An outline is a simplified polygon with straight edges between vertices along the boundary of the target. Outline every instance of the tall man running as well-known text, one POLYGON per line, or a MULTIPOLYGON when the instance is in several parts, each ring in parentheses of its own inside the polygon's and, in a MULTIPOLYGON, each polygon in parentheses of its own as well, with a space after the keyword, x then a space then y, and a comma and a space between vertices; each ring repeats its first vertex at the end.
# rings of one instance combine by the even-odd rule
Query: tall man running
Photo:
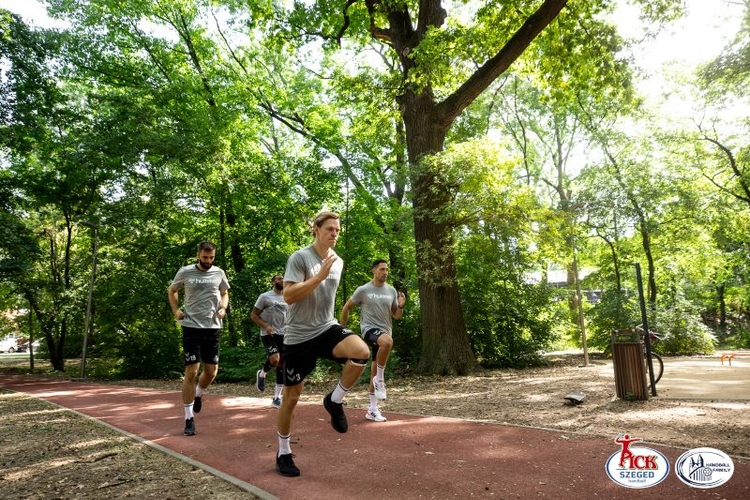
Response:
POLYGON ((302 392, 305 378, 313 371, 319 358, 329 359, 343 365, 340 380, 334 390, 325 396, 323 403, 331 418, 331 425, 337 432, 344 433, 349 429, 342 402, 348 391, 359 379, 368 361, 369 349, 362 339, 338 324, 334 316, 335 298, 344 263, 333 250, 340 233, 340 219, 338 214, 325 211, 316 216, 313 226, 314 243, 291 254, 286 266, 283 295, 286 302, 290 305, 282 352, 285 374, 282 403, 277 418, 278 452, 276 458, 276 469, 282 476, 299 476, 300 471, 294 463, 290 443, 291 428, 294 410, 302 392))
POLYGON ((283 338, 287 315, 288 305, 283 298, 283 278, 280 274, 272 277, 273 288, 259 296, 250 315, 253 322, 260 327, 260 335, 266 351, 267 358, 260 370, 256 371, 256 386, 259 391, 265 391, 265 376, 274 366, 276 369, 276 382, 272 406, 278 409, 281 403, 281 395, 283 387, 283 366, 281 360, 280 350, 283 344, 283 338))
POLYGON ((173 280, 168 292, 170 305, 174 316, 182 326, 185 372, 182 387, 182 393, 185 415, 185 423, 184 434, 190 436, 195 435, 194 413, 199 413, 202 406, 202 396, 217 374, 219 355, 220 333, 229 303, 228 290, 230 286, 223 270, 213 265, 216 247, 209 241, 202 241, 198 246, 197 254, 198 262, 179 269, 173 280), (178 306, 180 289, 184 289, 184 302, 182 310, 178 306), (199 365, 203 363, 202 373, 198 379, 199 365))
POLYGON ((405 301, 405 296, 403 292, 398 292, 390 285, 386 283, 389 267, 385 260, 380 259, 373 262, 371 269, 373 276, 372 280, 356 289, 352 296, 343 307, 340 318, 340 324, 346 327, 351 309, 356 306, 361 306, 360 328, 362 337, 368 345, 372 347, 372 356, 371 379, 369 389, 369 407, 365 417, 369 420, 380 422, 387 421, 378 408, 378 400, 384 400, 387 396, 384 378, 384 374, 388 358, 393 346, 392 329, 392 318, 398 319, 402 318, 405 301))

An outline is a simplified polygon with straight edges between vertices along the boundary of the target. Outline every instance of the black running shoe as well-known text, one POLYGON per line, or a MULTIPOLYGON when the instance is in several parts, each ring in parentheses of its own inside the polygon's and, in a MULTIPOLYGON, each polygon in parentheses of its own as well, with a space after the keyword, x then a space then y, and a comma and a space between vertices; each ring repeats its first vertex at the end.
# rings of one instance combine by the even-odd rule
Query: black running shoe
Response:
POLYGON ((264 392, 265 388, 265 376, 263 375, 261 370, 256 371, 256 387, 260 392, 264 392))
POLYGON ((202 397, 200 396, 196 396, 194 400, 194 402, 193 409, 194 413, 198 413, 201 411, 202 407, 202 397))
POLYGON ((293 461, 293 456, 290 452, 290 454, 286 454, 277 456, 276 461, 276 469, 279 474, 289 477, 295 477, 300 475, 300 470, 296 466, 293 461))
POLYGON ((185 420, 185 424, 184 435, 189 436, 195 435, 195 427, 194 418, 190 418, 185 420))
POLYGON ((331 424, 334 429, 335 430, 340 433, 346 433, 348 429, 348 424, 344 412, 342 403, 336 403, 331 400, 332 393, 330 393, 325 396, 323 403, 325 408, 331 416, 331 424))

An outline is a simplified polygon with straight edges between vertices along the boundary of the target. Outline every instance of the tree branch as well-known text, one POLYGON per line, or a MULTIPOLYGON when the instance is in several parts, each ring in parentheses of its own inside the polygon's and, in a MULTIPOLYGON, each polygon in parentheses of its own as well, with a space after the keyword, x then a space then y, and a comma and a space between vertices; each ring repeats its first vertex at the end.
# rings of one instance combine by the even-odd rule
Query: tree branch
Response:
POLYGON ((438 115, 441 120, 442 127, 447 130, 455 118, 516 61, 531 43, 559 14, 569 0, 546 0, 524 23, 500 50, 496 55, 491 58, 482 66, 461 86, 438 106, 438 115))

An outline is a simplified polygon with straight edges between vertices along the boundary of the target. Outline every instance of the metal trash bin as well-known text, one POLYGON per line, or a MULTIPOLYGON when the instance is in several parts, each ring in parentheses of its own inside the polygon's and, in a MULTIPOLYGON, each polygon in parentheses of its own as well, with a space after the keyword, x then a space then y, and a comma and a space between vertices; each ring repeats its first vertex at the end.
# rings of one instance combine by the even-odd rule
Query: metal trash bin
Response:
POLYGON ((612 333, 611 341, 616 390, 617 397, 626 400, 648 400, 648 393, 647 372, 644 353, 644 341, 638 333, 632 330, 618 330, 612 333))

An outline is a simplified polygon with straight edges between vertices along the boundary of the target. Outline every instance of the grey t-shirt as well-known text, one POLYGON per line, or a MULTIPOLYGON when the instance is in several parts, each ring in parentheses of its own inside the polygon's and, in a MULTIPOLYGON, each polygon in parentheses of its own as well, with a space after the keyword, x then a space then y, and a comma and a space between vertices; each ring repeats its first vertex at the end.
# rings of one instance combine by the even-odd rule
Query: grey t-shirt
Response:
MULTIPOLYGON (((287 326, 285 330, 284 343, 290 345, 302 343, 323 333, 337 322, 334 315, 335 303, 335 298, 343 267, 343 260, 339 257, 333 264, 326 279, 321 283, 305 298, 289 306, 289 313, 287 319, 287 326)), ((285 282, 299 283, 311 278, 319 272, 323 261, 318 255, 313 246, 309 245, 293 253, 288 259, 284 278, 285 282)))
MULTIPOLYGON (((258 296, 258 298, 253 306, 261 311, 260 318, 267 324, 275 328, 278 335, 283 335, 287 317, 288 305, 284 300, 282 294, 277 294, 272 289, 258 296)), ((260 332, 261 336, 265 336, 269 333, 261 327, 260 332)))
POLYGON ((364 335, 369 329, 377 328, 392 334, 392 312, 393 308, 398 306, 398 296, 396 290, 390 285, 386 283, 379 287, 375 285, 370 281, 356 289, 350 300, 361 307, 360 324, 361 335, 364 335))
POLYGON ((230 288, 227 278, 223 270, 215 266, 206 271, 200 270, 194 263, 179 269, 172 282, 171 288, 184 289, 184 301, 183 310, 186 316, 178 322, 185 327, 208 329, 222 328, 222 320, 217 316, 217 312, 220 307, 221 293, 230 288))

